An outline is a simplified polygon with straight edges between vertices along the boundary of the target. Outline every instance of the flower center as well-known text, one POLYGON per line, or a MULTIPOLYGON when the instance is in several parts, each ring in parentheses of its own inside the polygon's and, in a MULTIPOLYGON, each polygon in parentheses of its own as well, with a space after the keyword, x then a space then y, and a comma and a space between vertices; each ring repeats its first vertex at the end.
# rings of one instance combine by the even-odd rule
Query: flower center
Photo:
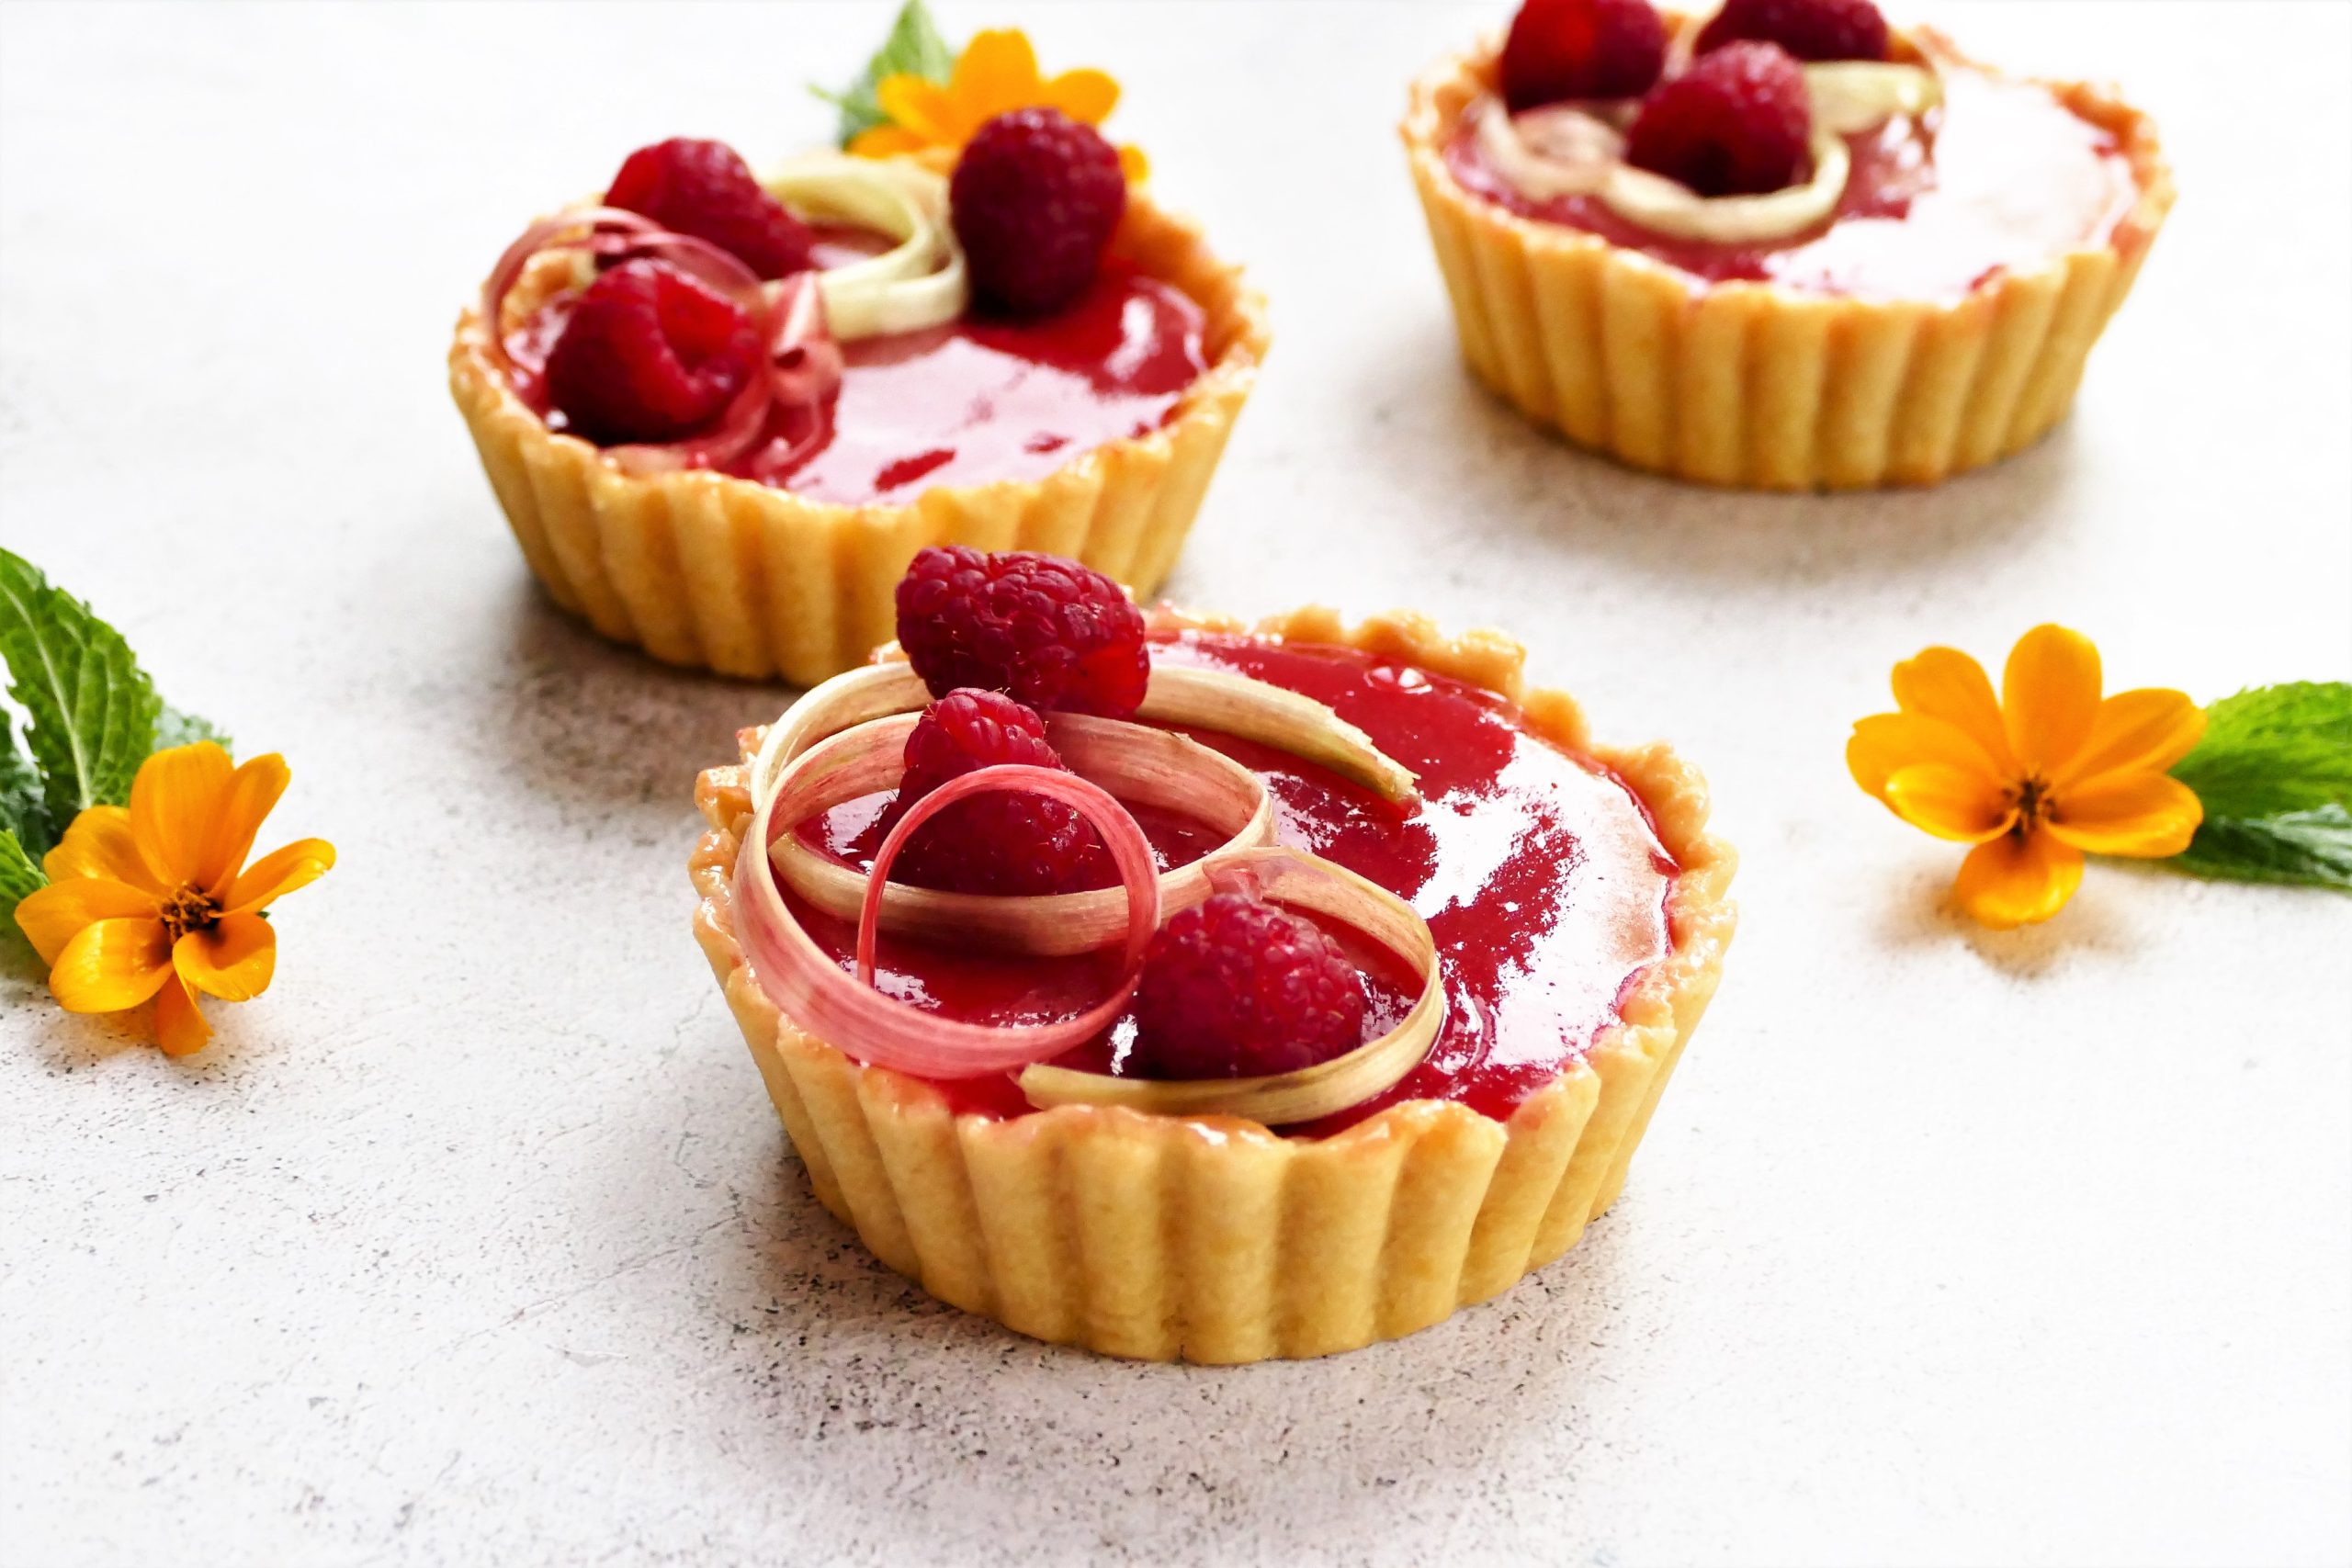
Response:
POLYGON ((201 890, 190 886, 183 886, 165 901, 160 912, 160 917, 173 942, 191 931, 204 929, 213 923, 220 911, 217 903, 201 890))
POLYGON ((2020 832, 2029 831, 2035 827, 2040 819, 2049 814, 2052 807, 2050 784, 2039 776, 2028 775, 2018 785, 2015 794, 2018 819, 2016 829, 2020 832))

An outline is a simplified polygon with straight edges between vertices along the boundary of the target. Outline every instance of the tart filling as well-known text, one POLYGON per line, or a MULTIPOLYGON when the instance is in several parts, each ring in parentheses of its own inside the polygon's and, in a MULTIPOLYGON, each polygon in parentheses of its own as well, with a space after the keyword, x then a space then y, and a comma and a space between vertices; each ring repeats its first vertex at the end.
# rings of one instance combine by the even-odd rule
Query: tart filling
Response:
POLYGON ((820 154, 793 162, 756 185, 735 154, 718 144, 673 141, 635 153, 600 205, 537 222, 510 247, 483 290, 500 371, 521 401, 553 431, 583 437, 628 471, 715 470, 831 504, 905 503, 924 488, 1042 479, 1083 453, 1162 428, 1207 367, 1205 311, 1182 290, 1106 254, 1125 202, 1123 172, 1106 142, 1059 115, 1001 116, 966 155, 985 164, 952 201, 949 177, 921 164, 820 154))
MULTIPOLYGON (((1999 272, 2033 266, 2077 247, 2113 244, 2142 193, 2119 136, 2076 115, 2045 86, 2002 77, 1937 46, 1920 54, 1939 88, 1932 105, 1892 111, 1867 127, 1851 128, 1851 117, 1823 113, 1825 74, 1852 66, 1813 66, 1817 143, 1828 137, 1845 171, 1815 216, 1780 233, 1719 241, 1672 231, 1693 226, 1659 218, 1602 188, 1577 189, 1566 168, 1615 157, 1618 145, 1583 128, 1581 145, 1567 145, 1557 105, 1507 117, 1498 99, 1485 97, 1464 113, 1442 150, 1447 173, 1462 188, 1523 218, 1577 229, 1711 282, 1756 281, 1821 295, 1930 299, 1964 296, 1999 272), (1548 180, 1531 172, 1548 165, 1560 172, 1548 180), (1508 138, 1497 130, 1498 118, 1515 128, 1508 138), (1535 157, 1514 157, 1513 142, 1535 157)), ((1780 200, 1804 186, 1765 197, 1687 197, 1664 210, 1705 210, 1733 203, 1780 200)), ((1606 117, 1568 108, 1607 130, 1606 117)), ((1806 184, 1824 173, 1818 151, 1806 184)))
MULTIPOLYGON (((1419 1063, 1376 1094, 1286 1129, 1297 1136, 1337 1132, 1403 1100, 1455 1100, 1498 1121, 1577 1061, 1637 979, 1668 953, 1667 907, 1677 872, 1636 795, 1611 773, 1530 734, 1508 702, 1474 687, 1351 649, 1198 631, 1156 632, 1149 646, 1154 670, 1194 670, 1246 678, 1322 703, 1419 779, 1419 796, 1399 801, 1292 751, 1198 725, 1178 730, 1256 773, 1272 799, 1274 840, 1361 876, 1408 903, 1434 941, 1444 1016, 1419 1063)), ((1046 1025, 1082 1014, 1113 987, 1115 952, 1046 958, 884 934, 876 944, 873 982, 884 994, 954 1019, 1001 1027, 1046 1025)), ((1364 976, 1367 1038, 1396 1028, 1424 987, 1414 964, 1347 920, 1313 915, 1364 976)), ((876 792, 836 805, 794 829, 798 843, 843 866, 865 871, 880 841, 890 797, 876 792)), ((1167 807, 1127 802, 1163 871, 1218 849, 1228 830, 1167 807)), ((936 1081, 958 1112, 1012 1118, 1034 1109, 1018 1074, 999 1072, 936 1081)), ((1054 1065, 1120 1079, 1136 1073, 1135 1017, 1125 1010, 1054 1065)), ((780 884, 794 919, 844 971, 856 971, 857 922, 824 912, 780 884)))

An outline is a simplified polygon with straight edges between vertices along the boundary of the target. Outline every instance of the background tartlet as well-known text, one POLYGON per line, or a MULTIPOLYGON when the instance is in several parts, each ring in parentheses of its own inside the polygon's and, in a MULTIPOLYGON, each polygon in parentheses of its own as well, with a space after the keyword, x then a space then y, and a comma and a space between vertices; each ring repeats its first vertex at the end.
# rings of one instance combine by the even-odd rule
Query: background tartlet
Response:
MULTIPOLYGON (((1532 421, 1634 467, 1713 485, 1782 491, 1930 484, 2029 447, 2067 412, 2092 346, 2128 294, 2175 194, 2153 121, 2106 89, 2083 84, 2046 84, 2064 107, 2116 136, 2140 194, 2109 243, 2079 245, 2036 267, 2005 270, 1959 300, 1878 300, 1802 292, 1771 282, 1709 282, 1580 229, 1521 218, 1463 188, 1447 171, 1442 149, 1467 107, 1496 86, 1496 51, 1487 47, 1440 62, 1415 83, 1400 130, 1469 369, 1532 421)), ((1913 35, 1927 53, 1971 64, 1942 37, 1922 28, 1913 35)))
MULTIPOLYGON (((460 316, 448 358, 451 389, 528 566, 557 603, 613 639, 637 645, 665 662, 810 685, 855 664, 893 634, 892 591, 916 551, 936 543, 1035 550, 1078 558, 1147 595, 1157 590, 1182 545, 1269 342, 1263 300, 1243 284, 1239 268, 1217 260, 1192 222, 1163 211, 1136 188, 1109 254, 1183 292, 1204 310, 1207 366, 1160 428, 1087 451, 1045 479, 927 489, 908 504, 837 505, 708 470, 628 475, 586 440, 552 431, 491 366, 477 310, 460 316)), ((539 304, 527 275, 508 306, 511 318, 539 304)))
MULTIPOLYGON (((1407 1100, 1329 1137, 1290 1140, 1237 1118, 1180 1118, 1101 1106, 1066 1106, 1004 1120, 953 1113, 940 1089, 923 1080, 857 1062, 792 1024, 758 987, 734 933, 731 884, 752 805, 742 763, 703 773, 695 798, 710 826, 689 863, 701 900, 694 926, 818 1198, 882 1260, 941 1299, 1036 1337, 1133 1358, 1226 1363, 1327 1354, 1410 1333, 1497 1293, 1568 1249, 1621 1192, 1631 1159, 1682 1048, 1713 994, 1736 916, 1726 896, 1736 855, 1706 829, 1709 800, 1699 773, 1661 744, 1623 750, 1593 745, 1572 699, 1522 683, 1523 649, 1493 632, 1447 638, 1421 616, 1392 614, 1349 628, 1326 608, 1268 619, 1255 630, 1300 642, 1354 646, 1490 690, 1518 704, 1529 731, 1610 765, 1640 797, 1680 868, 1668 908, 1670 952, 1636 983, 1586 1055, 1500 1122, 1454 1100, 1407 1100)), ((1158 624, 1241 630, 1239 623, 1160 611, 1158 624)), ((764 731, 745 732, 747 759, 764 731)))

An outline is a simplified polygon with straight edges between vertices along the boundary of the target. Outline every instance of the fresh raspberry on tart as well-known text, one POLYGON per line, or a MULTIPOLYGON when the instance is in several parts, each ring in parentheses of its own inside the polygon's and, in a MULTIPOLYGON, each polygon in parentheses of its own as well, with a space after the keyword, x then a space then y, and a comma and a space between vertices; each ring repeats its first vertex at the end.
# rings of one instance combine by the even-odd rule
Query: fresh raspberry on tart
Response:
POLYGON ((968 686, 1003 692, 1035 708, 1126 717, 1142 703, 1149 671, 1142 615, 1114 581, 1073 560, 1027 552, 990 553, 951 545, 919 551, 895 592, 899 639, 915 671, 936 694, 968 686))
POLYGON ((1366 1003, 1363 980, 1339 945, 1310 921, 1240 892, 1222 892, 1174 916, 1155 933, 1144 960, 1134 1003, 1136 1034, 1128 1067, 1147 1077, 1176 1079, 1252 1077, 1296 1071, 1342 1055, 1362 1043, 1366 1003))
POLYGON ((1728 0, 1698 33, 1694 48, 1702 55, 1740 39, 1771 42, 1803 62, 1883 61, 1888 55, 1889 29, 1883 16, 1872 0, 1728 0))
POLYGON ((976 291, 984 303, 1015 316, 1047 315, 1069 306, 1093 285, 1104 252, 1126 208, 1126 181, 1116 151, 1098 131, 1050 107, 1035 107, 999 115, 979 128, 958 162, 951 186, 952 214, 976 291))
POLYGON ((545 374, 548 401, 572 432, 603 444, 674 441, 714 422, 742 389, 757 366, 761 348, 752 318, 742 307, 685 274, 658 261, 639 259, 604 272, 574 301, 548 356, 545 374))
POLYGON ((2022 449, 2064 415, 2092 343, 2129 287, 2173 196, 2152 123, 2104 89, 2018 80, 1972 60, 1930 29, 1892 30, 1871 0, 1726 0, 1711 14, 1659 13, 1672 45, 1638 106, 1529 86, 1525 39, 1544 37, 1531 3, 1503 45, 1442 62, 1415 84, 1404 136, 1470 369, 1538 422, 1634 465, 1713 484, 1785 490, 1929 482, 2022 449), (2064 293, 2059 318, 2086 329, 2049 330, 2051 299, 2064 293))
POLYGON ((741 156, 725 142, 675 137, 638 150, 629 155, 613 179, 605 197, 608 206, 642 214, 668 229, 709 243, 733 254, 762 279, 775 279, 809 267, 814 231, 758 183, 741 156))
MULTIPOLYGON (((1118 876, 1098 833, 1070 807, 1033 795, 1005 791, 958 801, 924 824, 908 840, 894 870, 898 881, 944 891, 1008 896, 1040 896, 1115 886, 1118 876)), ((965 689, 951 692, 930 705, 907 739, 899 792, 878 824, 885 834, 915 804, 954 779, 989 766, 1022 765, 1067 772, 1035 711, 998 692, 965 689)))
POLYGON ((696 855, 700 935, 820 1200, 934 1293, 1024 1331, 1120 1354, 1232 1361, 1321 1353, 1410 1332, 1557 1255, 1613 1197, 1648 1109, 1712 984, 1729 928, 1727 851, 1706 836, 1696 780, 1660 748, 1596 754, 1566 699, 1522 693, 1514 653, 1492 635, 1452 644, 1405 616, 1351 634, 1314 612, 1251 634, 1161 611, 1147 625, 1148 695, 1130 718, 1023 714, 1003 696, 933 698, 913 667, 888 658, 813 689, 769 728, 746 734, 748 768, 706 774, 700 796, 715 831, 696 855), (1116 886, 1029 897, 935 892, 893 878, 915 839, 973 803, 1035 796, 1069 807, 1101 837, 1116 886), (878 804, 894 786, 907 805, 869 853, 878 804))
POLYGON ((1526 0, 1514 17, 1498 62, 1503 99, 1514 112, 1560 101, 1639 97, 1657 82, 1664 67, 1668 39, 1663 19, 1648 0, 1526 0))
POLYGON ((529 563, 560 604, 665 660, 809 685, 864 659, 907 549, 972 536, 1050 537, 1148 593, 1172 564, 1265 347, 1262 305, 1191 227, 1129 186, 1144 159, 1093 129, 1116 98, 1115 85, 1095 71, 1041 77, 1017 34, 982 33, 962 86, 941 83, 953 111, 842 133, 848 146, 752 168, 726 143, 676 137, 632 152, 599 197, 531 222, 492 266, 450 353, 451 385, 529 563), (599 276, 644 262, 673 270, 653 305, 699 288, 747 319, 755 350, 708 353, 695 324, 658 332, 630 321, 584 325, 549 367, 577 310, 595 319, 610 301, 588 297, 599 276), (842 554, 842 510, 861 510, 860 528, 900 548, 842 554), (765 544, 756 557, 732 544, 750 525, 765 544))
POLYGON ((1774 191, 1797 183, 1807 164, 1812 120, 1804 76, 1795 59, 1772 43, 1733 42, 1700 58, 1686 73, 1657 86, 1645 99, 1625 139, 1625 162, 1677 181, 1703 197, 1751 195, 1774 191))

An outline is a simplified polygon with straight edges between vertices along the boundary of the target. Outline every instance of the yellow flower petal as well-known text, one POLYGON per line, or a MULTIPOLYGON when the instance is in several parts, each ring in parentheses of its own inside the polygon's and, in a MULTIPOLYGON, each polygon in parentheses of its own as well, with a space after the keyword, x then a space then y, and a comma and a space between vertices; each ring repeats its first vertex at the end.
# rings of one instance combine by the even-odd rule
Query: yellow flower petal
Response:
POLYGON ((2184 694, 2176 690, 2149 688, 2119 693, 2100 704, 2087 739, 2057 780, 2060 784, 2123 771, 2164 773, 2192 750, 2205 730, 2206 714, 2184 694))
POLYGON ((150 867, 165 885, 201 884, 201 877, 232 769, 227 753, 214 742, 205 741, 156 752, 142 763, 133 782, 130 804, 130 829, 150 867))
POLYGON ((960 126, 959 141, 967 139, 986 120, 1012 109, 1041 104, 1043 88, 1033 47, 1023 32, 1018 28, 983 30, 973 37, 953 71, 950 92, 961 115, 969 117, 960 126))
POLYGON ((1976 844, 2004 832, 2016 821, 2016 807, 2006 790, 1990 775, 1979 770, 1921 762, 1897 770, 1887 779, 1883 798, 1903 819, 1940 839, 1976 844))
POLYGON ((184 1055, 203 1048, 213 1032, 204 1019, 195 997, 187 984, 175 976, 157 993, 154 1021, 158 1045, 168 1055, 184 1055))
POLYGON ((1942 720, 1975 741, 2005 776, 2014 772, 1999 705, 1983 666, 1964 652, 1946 647, 1932 647, 1894 667, 1892 684, 1896 702, 1903 712, 1942 720))
POLYGON ((52 882, 86 877, 101 877, 163 895, 166 890, 140 852, 127 809, 120 807, 100 806, 84 809, 68 828, 61 842, 44 856, 43 867, 52 882))
POLYGON ((2086 637, 2062 626, 2046 624, 2030 630, 2013 649, 2004 671, 2002 707, 2011 750, 2025 771, 2052 778, 2077 755, 2090 734, 2100 705, 2101 668, 2098 649, 2086 637))
POLYGON ((871 158, 886 158, 921 152, 932 144, 915 132, 895 125, 875 127, 859 133, 849 144, 848 151, 854 155, 871 158))
POLYGON ((69 1011, 90 1013, 118 1011, 150 998, 171 975, 169 939, 164 928, 158 919, 142 917, 107 919, 86 926, 67 942, 51 968, 49 984, 59 1004, 69 1011))
POLYGON ((1972 850, 1962 864, 1954 886, 1954 898, 1968 914, 1988 927, 2003 930, 2046 920, 2062 909, 2079 886, 2084 864, 2082 852, 2045 833, 2004 834, 1972 850))
POLYGON ((2047 821, 2051 832, 2077 849, 2092 853, 2152 858, 2169 857, 2185 850, 2202 818, 2201 802, 2188 786, 2164 773, 2120 771, 2068 787, 2056 798, 2047 821))
POLYGON ((173 947, 173 964, 180 978, 191 987, 226 1000, 242 1001, 259 995, 268 987, 274 973, 276 938, 270 924, 257 914, 235 914, 223 917, 209 927, 186 933, 173 947))
POLYGON ((1119 160, 1127 182, 1131 185, 1141 183, 1148 178, 1149 170, 1147 157, 1139 148, 1130 145, 1122 145, 1117 150, 1119 160))
POLYGON ((336 855, 332 844, 320 838, 294 841, 261 858, 238 876, 222 902, 224 917, 257 911, 277 898, 311 883, 334 866, 336 855))
POLYGON ((1993 761, 1968 735, 1949 723, 1919 715, 1897 713, 1873 716, 1857 722, 1846 752, 1849 771, 1861 789, 1883 800, 1886 780, 1902 768, 1922 763, 1933 763, 1983 773, 1993 789, 2003 787, 1993 761))
POLYGON ((1098 125, 1114 110, 1121 91, 1115 80, 1100 70, 1078 69, 1063 73, 1041 85, 1040 101, 1074 119, 1091 125, 1098 125))
POLYGON ((158 895, 108 878, 88 876, 53 882, 23 897, 15 910, 16 920, 45 964, 53 965, 73 937, 101 919, 156 918, 160 905, 158 895))
POLYGON ((195 883, 216 898, 221 897, 249 854, 258 829, 285 791, 291 774, 281 754, 272 753, 251 759, 237 767, 222 795, 208 852, 195 883))
POLYGON ((918 145, 944 143, 959 145, 967 134, 958 135, 954 129, 959 116, 947 90, 922 76, 910 73, 901 73, 884 78, 876 88, 876 104, 890 120, 918 140, 918 145))

